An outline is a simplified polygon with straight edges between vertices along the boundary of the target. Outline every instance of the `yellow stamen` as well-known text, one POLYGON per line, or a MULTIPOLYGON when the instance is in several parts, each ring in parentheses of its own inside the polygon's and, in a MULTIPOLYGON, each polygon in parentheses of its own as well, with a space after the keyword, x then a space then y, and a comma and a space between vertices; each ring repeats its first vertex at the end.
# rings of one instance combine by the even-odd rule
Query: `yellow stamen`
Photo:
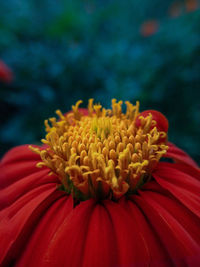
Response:
POLYGON ((145 117, 139 115, 139 101, 135 106, 126 100, 127 109, 125 115, 122 111, 122 101, 117 102, 115 98, 112 101, 112 110, 106 110, 99 104, 93 104, 93 99, 90 99, 88 105, 88 116, 83 116, 79 111, 79 106, 82 102, 80 99, 72 108, 73 112, 64 116, 60 110, 55 111, 59 117, 58 122, 55 117, 49 119, 51 126, 47 120, 45 120, 46 136, 42 141, 47 147, 42 150, 34 147, 30 147, 32 151, 40 155, 42 161, 37 164, 38 167, 48 166, 52 173, 57 175, 65 189, 69 193, 71 192, 75 198, 82 199, 86 199, 92 197, 108 197, 116 199, 127 193, 132 193, 137 189, 145 175, 150 177, 152 171, 160 159, 166 152, 168 148, 163 140, 167 133, 158 131, 156 123, 152 118, 151 114, 145 117), (140 119, 140 126, 136 127, 136 118, 140 119))
POLYGON ((74 118, 77 120, 80 120, 81 116, 81 114, 80 114, 78 109, 80 104, 84 101, 80 100, 76 102, 75 106, 73 105, 72 104, 72 109, 74 114, 74 118))

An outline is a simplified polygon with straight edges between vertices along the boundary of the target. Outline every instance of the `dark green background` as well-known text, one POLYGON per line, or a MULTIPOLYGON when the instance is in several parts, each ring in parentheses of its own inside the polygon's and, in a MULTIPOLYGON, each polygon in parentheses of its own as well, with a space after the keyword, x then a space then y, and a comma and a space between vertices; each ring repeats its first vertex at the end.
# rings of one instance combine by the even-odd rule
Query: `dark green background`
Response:
POLYGON ((78 98, 84 100, 83 106, 87 105, 88 98, 93 98, 109 108, 111 98, 133 101, 140 100, 142 109, 158 109, 168 117, 170 124, 169 139, 185 150, 200 163, 200 40, 200 9, 190 12, 185 9, 184 1, 179 1, 182 5, 182 14, 175 18, 169 16, 168 10, 174 1, 150 0, 121 1, 101 0, 88 1, 80 0, 73 1, 33 0, 8 0, 0 2, 0 59, 10 66, 14 74, 14 81, 10 84, 0 83, 0 117, 1 126, 0 137, 1 155, 12 146, 28 143, 38 143, 44 134, 43 120, 54 115, 54 111, 59 108, 64 112, 68 111, 78 98), (159 30, 153 35, 145 38, 141 33, 141 24, 151 19, 156 19, 159 24, 159 30))

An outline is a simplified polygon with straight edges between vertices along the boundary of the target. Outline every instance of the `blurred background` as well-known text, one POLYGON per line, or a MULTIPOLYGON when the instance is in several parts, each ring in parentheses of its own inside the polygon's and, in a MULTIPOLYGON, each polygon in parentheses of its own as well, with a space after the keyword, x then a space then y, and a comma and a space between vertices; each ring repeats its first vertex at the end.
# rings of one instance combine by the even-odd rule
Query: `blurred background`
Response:
POLYGON ((187 152, 200 164, 200 2, 196 0, 156 0, 152 1, 146 0, 79 0, 73 1, 56 0, 7 0, 0 3, 0 139, 1 155, 10 148, 17 145, 28 143, 38 143, 45 133, 43 123, 44 119, 54 116, 54 111, 58 108, 65 112, 71 109, 71 105, 81 98, 84 102, 82 107, 86 107, 88 98, 92 98, 110 108, 111 98, 141 102, 141 111, 145 109, 158 109, 168 117, 170 123, 169 134, 169 139, 187 152))

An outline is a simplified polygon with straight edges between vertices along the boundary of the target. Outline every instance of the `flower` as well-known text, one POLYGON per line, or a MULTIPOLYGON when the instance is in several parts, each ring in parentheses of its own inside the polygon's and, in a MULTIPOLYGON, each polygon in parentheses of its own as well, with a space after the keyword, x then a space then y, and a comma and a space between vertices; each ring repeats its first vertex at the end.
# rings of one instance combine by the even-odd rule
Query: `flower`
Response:
POLYGON ((148 20, 143 23, 140 28, 140 32, 142 36, 147 37, 154 35, 157 31, 158 33, 159 27, 160 26, 158 21, 156 20, 151 19, 153 20, 148 20))
POLYGON ((13 74, 9 67, 2 61, 0 59, 0 81, 3 81, 4 83, 8 83, 12 82, 13 78, 13 74))
POLYGON ((185 3, 186 8, 187 12, 191 12, 197 10, 199 6, 199 2, 196 0, 186 0, 185 3))
POLYGON ((106 110, 99 105, 94 105, 91 98, 87 110, 79 108, 81 101, 72 107, 73 111, 64 115, 58 110, 59 121, 53 118, 45 122, 47 134, 41 147, 25 145, 11 149, 1 161, 0 180, 0 266, 82 266, 86 267, 97 266, 200 266, 200 171, 196 163, 183 151, 167 141, 168 120, 158 111, 150 110, 139 113, 139 101, 135 106, 128 102, 126 114, 122 112, 122 101, 112 100, 112 110, 106 110), (162 160, 169 157, 169 162, 162 160))

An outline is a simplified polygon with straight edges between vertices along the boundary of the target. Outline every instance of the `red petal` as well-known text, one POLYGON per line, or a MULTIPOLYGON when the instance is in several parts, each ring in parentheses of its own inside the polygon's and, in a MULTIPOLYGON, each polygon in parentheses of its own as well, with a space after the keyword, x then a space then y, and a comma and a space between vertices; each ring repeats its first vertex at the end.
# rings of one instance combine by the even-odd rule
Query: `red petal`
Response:
POLYGON ((182 163, 176 163, 176 165, 175 165, 177 170, 179 170, 184 173, 189 175, 198 180, 200 180, 200 169, 195 168, 190 165, 189 165, 182 163))
POLYGON ((168 148, 166 155, 165 153, 164 157, 171 158, 176 162, 180 162, 191 166, 197 168, 199 168, 197 164, 195 162, 189 155, 179 148, 173 144, 169 142, 168 141, 169 150, 168 148))
POLYGON ((91 200, 83 202, 74 209, 67 217, 56 233, 49 245, 47 253, 44 258, 44 262, 39 266, 69 266, 73 267, 80 266, 88 267, 119 266, 149 266, 150 262, 154 266, 166 266, 163 261, 169 266, 170 261, 164 247, 160 247, 161 244, 156 235, 151 229, 142 213, 133 202, 122 199, 118 204, 108 200, 98 204, 91 200))
POLYGON ((84 248, 84 254, 82 262, 82 265, 86 267, 94 266, 97 267, 111 266, 115 266, 119 265, 119 259, 117 242, 113 227, 113 224, 110 218, 110 213, 106 210, 105 205, 97 204, 94 209, 91 215, 88 227, 87 234, 85 241, 84 248))
POLYGON ((52 188, 56 189, 56 181, 58 180, 52 177, 49 177, 47 173, 48 173, 46 169, 45 169, 24 177, 23 179, 20 179, 14 183, 0 191, 0 210, 5 208, 13 203, 19 198, 31 190, 45 184, 49 184, 51 183, 52 188))
POLYGON ((163 263, 170 263, 170 259, 168 259, 168 255, 166 253, 165 248, 161 246, 161 242, 157 238, 157 236, 154 231, 152 231, 151 227, 145 217, 142 210, 133 202, 126 200, 122 198, 119 203, 114 203, 107 200, 106 207, 109 212, 112 222, 116 237, 116 241, 118 248, 118 255, 119 261, 117 266, 167 266, 163 263))
POLYGON ((145 191, 141 190, 140 190, 139 194, 148 202, 153 202, 152 206, 155 208, 161 209, 165 209, 171 216, 175 218, 178 223, 186 230, 189 235, 196 243, 200 244, 200 236, 198 233, 200 229, 200 221, 197 216, 196 216, 184 205, 174 197, 165 189, 161 189, 159 184, 156 183, 156 181, 152 181, 146 189, 145 191))
MULTIPOLYGON (((40 264, 41 267, 48 266, 69 266, 71 267, 82 266, 85 245, 85 241, 87 237, 88 228, 92 213, 95 206, 95 202, 91 199, 92 200, 85 201, 79 204, 70 214, 66 214, 66 218, 65 219, 60 226, 54 237, 49 244, 47 252, 44 256, 43 260, 40 264)), ((29 266, 35 266, 34 265, 29 266)))
MULTIPOLYGON (((43 213, 35 228, 33 228, 33 231, 28 241, 28 244, 23 247, 23 252, 18 262, 17 261, 17 266, 37 266, 41 267, 44 260, 44 255, 46 254, 49 245, 57 234, 63 222, 73 209, 73 202, 71 197, 67 198, 64 194, 62 198, 57 199, 53 202, 49 206, 43 213)), ((67 252, 59 250, 58 254, 65 253, 67 252)), ((67 237, 63 237, 64 239, 67 237)))
POLYGON ((27 145, 25 146, 21 146, 13 149, 8 152, 2 160, 0 164, 0 210, 10 205, 26 193, 33 189, 38 187, 38 186, 51 183, 53 188, 55 189, 58 182, 57 176, 48 176, 49 168, 44 168, 40 169, 35 166, 40 159, 39 155, 35 154, 29 149, 27 145))
POLYGON ((160 162, 157 167, 153 174, 153 176, 158 183, 164 188, 166 189, 180 201, 190 210, 196 215, 200 217, 200 183, 199 179, 197 179, 183 172, 178 168, 176 170, 176 164, 172 164, 163 162, 160 162))
POLYGON ((46 184, 30 191, 22 197, 20 198, 9 207, 3 210, 0 214, 0 221, 1 225, 0 232, 1 247, 0 262, 1 264, 3 262, 2 266, 11 266, 7 263, 13 263, 18 258, 20 254, 23 250, 23 247, 26 243, 34 228, 36 224, 40 219, 42 214, 48 207, 51 203, 53 201, 60 196, 60 192, 56 191, 55 192, 56 188, 52 188, 51 184, 46 184))
POLYGON ((18 146, 11 149, 5 154, 1 161, 1 163, 5 164, 6 163, 12 162, 25 161, 40 161, 40 156, 38 154, 34 153, 29 149, 29 145, 20 145, 22 146, 18 146))
POLYGON ((160 112, 155 110, 146 110, 142 112, 138 115, 138 116, 136 120, 136 126, 139 127, 140 125, 140 121, 139 117, 141 116, 146 117, 150 114, 152 114, 153 121, 154 119, 157 123, 156 127, 157 127, 159 131, 162 131, 167 132, 168 130, 168 121, 166 117, 160 112))
POLYGON ((149 227, 152 227, 154 231, 158 237, 160 241, 162 246, 166 249, 172 262, 172 263, 167 266, 192 266, 186 264, 189 262, 199 262, 200 258, 200 241, 199 232, 200 222, 198 218, 191 214, 189 210, 185 207, 181 203, 171 196, 166 192, 165 195, 162 193, 160 194, 158 185, 157 184, 158 192, 145 191, 145 192, 140 191, 139 196, 135 196, 134 199, 144 213, 149 223, 149 227), (194 226, 193 230, 191 228, 194 226))
MULTIPOLYGON (((48 173, 49 172, 48 168, 44 168, 40 169, 36 167, 36 163, 40 161, 40 157, 29 149, 27 145, 15 148, 9 151, 2 160, 0 166, 0 222, 1 226, 0 231, 1 248, 0 263, 1 266, 9 266, 15 263, 21 255, 25 248, 37 224, 41 225, 42 219, 41 219, 48 210, 51 209, 54 202, 56 203, 54 211, 58 212, 58 205, 61 201, 63 203, 61 212, 63 212, 56 221, 57 225, 61 223, 66 215, 65 212, 72 209, 72 200, 69 204, 66 204, 68 198, 64 192, 57 190, 58 179, 54 176, 49 176, 48 173), (64 200, 60 200, 64 195, 64 200)), ((48 238, 41 238, 41 236, 44 234, 40 232, 40 242, 41 250, 48 247, 46 241, 48 238)), ((46 225, 47 232, 46 234, 50 240, 57 226, 49 228, 46 225)), ((21 266, 28 266, 28 264, 22 264, 21 266)), ((55 221, 51 217, 51 223, 55 221)), ((39 232, 40 227, 36 228, 39 232)), ((40 250, 34 250, 40 253, 40 250)), ((35 259, 33 261, 35 264, 35 259)))

